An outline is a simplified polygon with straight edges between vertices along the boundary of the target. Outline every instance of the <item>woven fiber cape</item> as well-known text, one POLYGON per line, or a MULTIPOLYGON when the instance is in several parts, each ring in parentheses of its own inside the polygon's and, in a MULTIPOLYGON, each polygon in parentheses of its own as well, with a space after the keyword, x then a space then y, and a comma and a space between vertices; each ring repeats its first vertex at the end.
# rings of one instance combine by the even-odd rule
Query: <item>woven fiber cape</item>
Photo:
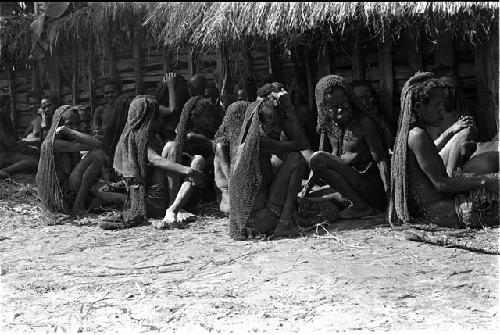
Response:
POLYGON ((214 143, 218 143, 230 146, 230 158, 232 158, 234 151, 237 146, 239 136, 242 124, 245 118, 245 112, 250 103, 245 101, 238 101, 231 104, 228 108, 225 115, 223 120, 216 134, 214 139, 214 143))
POLYGON ((378 120, 374 118, 361 102, 354 94, 351 87, 348 84, 343 77, 336 75, 327 75, 319 80, 315 89, 315 95, 318 113, 318 120, 317 131, 319 134, 323 133, 333 138, 337 139, 337 152, 339 156, 343 153, 343 137, 346 131, 344 127, 337 125, 333 122, 328 120, 327 115, 328 106, 325 100, 325 91, 330 89, 339 88, 343 89, 352 108, 358 112, 370 118, 376 126, 382 142, 384 149, 388 150, 390 145, 393 141, 392 134, 382 126, 378 120))
POLYGON ((247 228, 247 223, 252 211, 255 199, 260 187, 262 179, 260 168, 259 149, 260 140, 259 123, 259 108, 262 101, 257 101, 247 107, 243 123, 237 143, 238 147, 237 152, 233 157, 231 164, 231 169, 229 187, 229 191, 231 207, 230 216, 230 236, 236 240, 243 240, 248 237, 247 228))
POLYGON ((128 113, 127 122, 118 142, 115 153, 113 166, 115 170, 123 176, 127 185, 127 197, 122 214, 123 218, 126 222, 132 221, 138 223, 147 221, 147 180, 146 176, 147 160, 147 144, 150 132, 151 125, 158 108, 158 104, 154 98, 150 96, 138 96, 131 102, 128 113))
POLYGON ((106 129, 103 135, 103 145, 106 153, 112 161, 115 151, 116 147, 121 135, 127 120, 128 109, 133 98, 130 94, 122 94, 116 98, 112 106, 113 110, 112 120, 110 122, 112 123, 110 127, 106 129))
POLYGON ((189 124, 191 113, 196 106, 203 97, 196 96, 189 99, 184 106, 181 114, 178 126, 176 131, 177 133, 175 141, 180 144, 185 148, 187 132, 189 128, 189 124))
POLYGON ((70 209, 67 203, 65 202, 62 190, 60 186, 55 167, 54 149, 53 148, 57 128, 64 112, 70 109, 71 105, 63 105, 56 110, 53 117, 51 126, 45 139, 41 146, 40 157, 38 165, 38 171, 36 177, 36 181, 38 188, 38 193, 44 209, 54 213, 63 213, 68 214, 70 213, 70 209))

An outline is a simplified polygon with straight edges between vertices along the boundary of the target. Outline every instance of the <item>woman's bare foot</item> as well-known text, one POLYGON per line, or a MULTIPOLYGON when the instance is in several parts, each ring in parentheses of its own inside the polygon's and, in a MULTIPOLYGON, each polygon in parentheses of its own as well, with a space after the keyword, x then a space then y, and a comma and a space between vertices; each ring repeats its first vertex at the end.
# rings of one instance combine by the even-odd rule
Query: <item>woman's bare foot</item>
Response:
POLYGON ((228 214, 230 209, 229 199, 229 195, 227 190, 222 190, 221 197, 220 206, 220 211, 226 214, 228 214))
POLYGON ((177 222, 175 223, 185 223, 195 221, 197 218, 197 216, 191 213, 187 212, 183 210, 180 210, 177 214, 177 222))
POLYGON ((294 236, 301 232, 302 231, 294 221, 293 219, 280 219, 272 235, 272 237, 289 237, 294 236))
POLYGON ((339 219, 343 220, 356 219, 361 219, 365 217, 374 215, 376 213, 375 212, 372 207, 367 204, 352 204, 343 210, 339 212, 339 219))
POLYGON ((161 222, 166 226, 164 227, 168 227, 175 224, 177 221, 177 213, 176 213, 169 209, 167 209, 164 217, 162 221, 161 222))

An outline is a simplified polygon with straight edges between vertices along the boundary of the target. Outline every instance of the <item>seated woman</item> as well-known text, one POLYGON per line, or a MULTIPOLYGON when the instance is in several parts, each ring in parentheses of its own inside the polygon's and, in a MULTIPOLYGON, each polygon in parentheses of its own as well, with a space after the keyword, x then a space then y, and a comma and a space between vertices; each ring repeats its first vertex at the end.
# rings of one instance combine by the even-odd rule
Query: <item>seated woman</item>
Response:
POLYGON ((37 166, 37 161, 32 157, 22 153, 18 150, 17 141, 17 134, 10 118, 10 97, 7 95, 0 95, 0 180, 7 178, 18 173, 29 173, 35 171, 37 166))
MULTIPOLYGON (((403 88, 401 98, 401 113, 392 162, 391 181, 391 191, 389 213, 389 220, 391 224, 408 223, 413 218, 419 217, 438 225, 450 227, 476 227, 497 225, 499 220, 498 209, 498 191, 499 185, 498 176, 479 175, 474 173, 474 168, 470 167, 468 175, 449 177, 437 148, 427 130, 429 126, 438 127, 443 119, 444 105, 444 94, 443 87, 438 78, 431 72, 416 74, 406 82, 403 88)), ((485 161, 476 161, 477 165, 482 165, 485 161)))
MULTIPOLYGON (((108 229, 129 227, 144 223, 151 217, 157 217, 162 216, 169 204, 168 195, 166 191, 168 186, 167 175, 175 175, 180 178, 184 178, 184 182, 179 193, 183 192, 184 197, 176 197, 169 209, 177 215, 182 215, 182 208, 189 192, 203 183, 203 175, 201 171, 203 167, 203 158, 195 156, 190 166, 185 166, 171 161, 159 155, 161 148, 161 142, 158 136, 162 130, 159 121, 158 104, 155 98, 151 96, 138 96, 131 102, 128 113, 127 122, 118 142, 114 158, 114 168, 125 180, 127 187, 127 195, 122 216, 124 224, 112 225, 102 225, 101 227, 108 229)), ((174 220, 168 224, 164 221, 155 224, 155 228, 168 228, 170 224, 178 222, 174 220)))
POLYGON ((83 214, 87 205, 91 203, 91 190, 98 180, 102 168, 106 159, 101 142, 91 136, 80 132, 80 118, 78 112, 69 105, 64 105, 57 109, 53 117, 51 126, 42 145, 36 178, 39 196, 45 209, 54 212, 76 215, 83 214), (85 157, 81 160, 80 151, 90 151, 85 157))
POLYGON ((283 236, 297 234, 298 228, 293 217, 296 206, 297 194, 301 187, 301 182, 306 166, 309 151, 309 144, 304 132, 299 123, 290 99, 279 83, 267 84, 258 91, 259 98, 247 108, 239 136, 236 149, 231 161, 231 171, 229 187, 229 194, 231 207, 230 216, 230 234, 235 239, 244 239, 255 234, 271 234, 275 236, 283 236), (288 139, 281 139, 282 131, 288 139))
POLYGON ((355 96, 342 77, 334 75, 328 75, 320 80, 316 86, 316 98, 318 109, 318 130, 326 135, 329 139, 333 149, 331 154, 323 151, 315 152, 309 164, 313 174, 304 190, 305 196, 312 185, 315 178, 319 178, 340 193, 340 202, 348 206, 339 213, 339 218, 344 219, 362 218, 377 214, 375 209, 384 210, 387 203, 387 194, 389 190, 389 180, 390 176, 388 150, 384 145, 382 136, 375 122, 363 112, 363 106, 355 96))
MULTIPOLYGON (((33 120, 28 128, 30 131, 26 133, 22 141, 32 144, 40 145, 45 138, 51 125, 53 116, 56 108, 55 97, 44 97, 40 103, 40 108, 36 109, 36 114, 33 120)), ((33 108, 36 106, 35 100, 32 100, 33 108)))
POLYGON ((228 190, 230 178, 230 163, 234 153, 234 149, 237 142, 242 124, 245 116, 245 112, 250 103, 245 101, 238 101, 229 105, 221 125, 216 133, 214 141, 215 145, 214 172, 216 187, 220 190, 221 194, 219 205, 220 211, 227 214, 230 210, 229 194, 228 190))
MULTIPOLYGON (((213 139, 216 132, 222 121, 224 114, 224 110, 219 106, 211 104, 210 100, 205 98, 206 80, 203 76, 197 74, 192 77, 189 82, 188 89, 191 97, 184 106, 181 114, 179 124, 177 125, 175 141, 171 141, 167 142, 162 151, 162 156, 176 163, 183 164, 187 164, 194 168, 198 168, 201 166, 208 169, 212 168, 213 152, 213 139)), ((169 201, 171 206, 166 212, 164 220, 166 225, 184 221, 194 219, 194 215, 183 210, 179 213, 180 208, 173 205, 177 198, 184 206, 193 195, 191 189, 191 183, 185 183, 181 185, 179 177, 172 174, 169 178, 169 201)))

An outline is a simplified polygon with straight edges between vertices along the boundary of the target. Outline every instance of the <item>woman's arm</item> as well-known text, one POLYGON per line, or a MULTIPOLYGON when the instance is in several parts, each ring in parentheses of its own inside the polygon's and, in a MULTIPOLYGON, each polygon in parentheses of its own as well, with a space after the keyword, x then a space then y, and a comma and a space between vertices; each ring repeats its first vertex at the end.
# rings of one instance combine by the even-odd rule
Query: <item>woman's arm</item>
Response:
POLYGON ((437 190, 438 192, 449 193, 457 193, 471 190, 484 185, 491 191, 498 193, 498 181, 494 180, 489 180, 479 177, 473 177, 469 178, 461 177, 448 177, 445 168, 433 142, 426 131, 420 128, 415 128, 410 131, 408 139, 408 145, 410 150, 414 153, 419 166, 437 190))

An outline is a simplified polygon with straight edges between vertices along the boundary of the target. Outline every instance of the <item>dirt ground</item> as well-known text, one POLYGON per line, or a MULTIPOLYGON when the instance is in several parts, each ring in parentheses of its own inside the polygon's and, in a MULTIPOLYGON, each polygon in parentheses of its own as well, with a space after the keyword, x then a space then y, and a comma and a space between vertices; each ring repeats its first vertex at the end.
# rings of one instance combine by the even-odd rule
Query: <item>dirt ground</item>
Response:
MULTIPOLYGON (((57 225, 41 213, 32 176, 0 183, 1 332, 159 333, 324 333, 362 331, 407 331, 492 333, 500 329, 498 295, 498 256, 408 241, 402 232, 393 230, 381 220, 337 222, 325 230, 320 227, 299 238, 265 241, 235 242, 228 237, 228 220, 207 207, 202 217, 187 229, 158 231, 149 226, 117 231, 103 231, 96 224, 97 217, 57 225)), ((481 232, 498 239, 498 228, 481 232)))

